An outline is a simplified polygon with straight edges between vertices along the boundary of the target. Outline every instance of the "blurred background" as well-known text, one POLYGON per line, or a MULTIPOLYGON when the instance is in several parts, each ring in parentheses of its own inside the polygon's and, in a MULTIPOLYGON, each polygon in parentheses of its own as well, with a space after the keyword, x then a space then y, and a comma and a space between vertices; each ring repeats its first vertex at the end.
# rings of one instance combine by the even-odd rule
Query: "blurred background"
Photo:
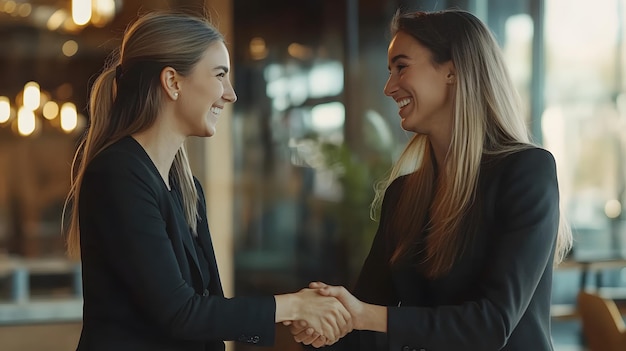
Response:
MULTIPOLYGON (((87 104, 89 88, 110 53, 119 46, 125 26, 139 13, 164 7, 209 14, 228 40, 238 101, 222 115, 215 138, 188 141, 192 168, 205 186, 209 219, 227 296, 294 292, 314 280, 351 286, 366 255, 377 225, 368 217, 374 182, 383 176, 411 136, 400 129, 396 104, 381 92, 387 78, 388 23, 396 9, 437 10, 454 7, 470 10, 488 24, 497 37, 524 103, 527 120, 536 141, 556 156, 563 207, 574 232, 575 246, 567 262, 556 270, 554 284, 554 338, 557 351, 585 349, 575 298, 580 290, 595 290, 619 302, 626 299, 626 225, 623 205, 626 195, 626 0, 517 0, 413 0, 177 0, 0 0, 0 350, 74 350, 79 333, 82 307, 79 263, 65 259, 61 222, 62 207, 70 185, 70 166, 75 148, 88 122, 87 104)), ((277 326, 277 344, 268 350, 300 350, 281 326, 277 326)), ((229 350, 261 350, 243 345, 228 343, 229 350)))

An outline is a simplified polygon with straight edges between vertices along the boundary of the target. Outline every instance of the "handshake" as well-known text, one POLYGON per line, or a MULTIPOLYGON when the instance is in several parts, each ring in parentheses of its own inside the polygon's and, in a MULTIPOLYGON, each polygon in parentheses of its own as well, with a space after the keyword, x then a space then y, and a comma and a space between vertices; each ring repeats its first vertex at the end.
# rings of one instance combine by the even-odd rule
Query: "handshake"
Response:
POLYGON ((360 329, 366 305, 356 298, 341 286, 330 286, 320 282, 311 282, 308 287, 290 295, 295 299, 293 305, 294 309, 293 313, 294 319, 281 322, 288 327, 296 342, 311 345, 317 348, 328 345, 332 345, 354 329, 360 329))

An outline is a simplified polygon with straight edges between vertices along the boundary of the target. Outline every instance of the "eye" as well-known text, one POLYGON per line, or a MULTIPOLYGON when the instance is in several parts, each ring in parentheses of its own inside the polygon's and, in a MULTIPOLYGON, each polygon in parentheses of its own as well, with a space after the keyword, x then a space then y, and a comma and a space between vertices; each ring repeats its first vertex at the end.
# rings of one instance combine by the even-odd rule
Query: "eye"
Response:
POLYGON ((395 64, 389 71, 389 75, 396 73, 400 73, 409 65, 399 63, 397 64, 395 64))
POLYGON ((222 72, 218 74, 217 77, 222 78, 223 78, 227 75, 226 74, 225 72, 222 72))

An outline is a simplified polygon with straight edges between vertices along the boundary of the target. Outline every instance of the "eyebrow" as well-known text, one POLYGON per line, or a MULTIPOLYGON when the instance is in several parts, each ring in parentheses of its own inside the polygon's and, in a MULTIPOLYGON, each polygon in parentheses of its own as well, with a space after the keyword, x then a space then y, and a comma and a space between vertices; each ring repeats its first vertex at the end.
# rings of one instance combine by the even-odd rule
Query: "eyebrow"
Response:
MULTIPOLYGON (((400 59, 408 59, 410 58, 406 55, 404 54, 400 54, 395 56, 391 59, 391 63, 394 64, 400 59)), ((390 68, 388 65, 388 69, 390 70, 390 68)))
POLYGON ((229 72, 229 68, 226 66, 221 65, 219 66, 214 67, 214 70, 220 69, 224 71, 226 73, 227 73, 229 72))

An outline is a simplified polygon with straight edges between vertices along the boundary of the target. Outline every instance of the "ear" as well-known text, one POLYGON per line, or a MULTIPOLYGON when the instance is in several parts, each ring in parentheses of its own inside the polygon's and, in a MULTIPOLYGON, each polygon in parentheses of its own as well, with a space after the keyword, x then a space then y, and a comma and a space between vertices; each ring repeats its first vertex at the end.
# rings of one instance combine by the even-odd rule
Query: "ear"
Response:
POLYGON ((445 65, 445 71, 443 72, 447 72, 446 77, 446 83, 450 85, 455 84, 456 82, 456 70, 454 65, 450 59, 445 65))
POLYGON ((179 82, 180 77, 174 68, 168 66, 168 67, 163 68, 160 75, 160 79, 161 85, 165 92, 168 97, 173 100, 177 100, 179 95, 180 87, 180 80, 179 82))

